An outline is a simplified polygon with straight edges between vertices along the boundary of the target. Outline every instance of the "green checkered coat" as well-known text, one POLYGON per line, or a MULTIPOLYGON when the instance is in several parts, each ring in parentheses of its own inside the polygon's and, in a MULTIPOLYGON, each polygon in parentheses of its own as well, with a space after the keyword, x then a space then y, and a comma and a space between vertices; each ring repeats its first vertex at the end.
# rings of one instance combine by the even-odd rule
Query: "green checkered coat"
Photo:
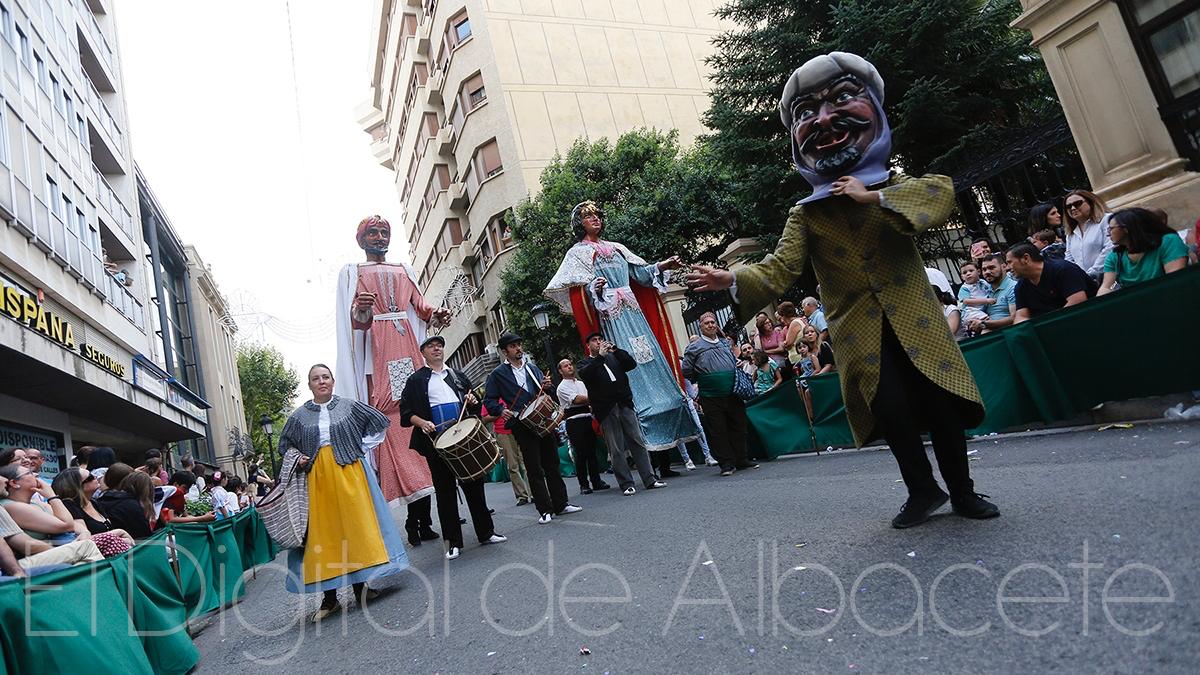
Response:
POLYGON ((882 190, 881 204, 860 204, 847 197, 833 197, 793 207, 775 251, 760 262, 736 271, 737 312, 744 322, 776 299, 801 275, 807 256, 812 258, 837 359, 847 417, 856 441, 860 447, 879 435, 870 408, 878 387, 883 315, 887 318, 908 355, 921 372, 940 387, 964 400, 967 428, 980 424, 984 410, 978 389, 946 321, 943 306, 932 291, 912 235, 945 224, 955 207, 953 184, 947 176, 929 175, 918 178, 894 176, 882 190))

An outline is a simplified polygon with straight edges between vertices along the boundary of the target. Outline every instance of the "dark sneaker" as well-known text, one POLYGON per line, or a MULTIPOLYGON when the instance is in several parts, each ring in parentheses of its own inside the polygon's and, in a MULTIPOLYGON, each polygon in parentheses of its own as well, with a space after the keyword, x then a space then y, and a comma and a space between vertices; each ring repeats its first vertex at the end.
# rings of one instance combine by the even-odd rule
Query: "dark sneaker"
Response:
POLYGON ((759 468, 759 464, 752 462, 747 462, 747 463, 736 466, 736 470, 744 470, 757 469, 759 468))
POLYGON ((593 483, 594 490, 606 490, 611 488, 611 486, 603 481, 593 483))
POLYGON ((590 488, 581 488, 581 494, 587 495, 589 494, 593 494, 593 490, 590 488))
POLYGON ((894 528, 903 529, 926 522, 934 512, 946 504, 949 499, 948 495, 940 491, 932 497, 910 497, 903 506, 899 514, 894 517, 891 524, 894 528))
POLYGON ((989 496, 972 492, 952 498, 951 502, 953 511, 960 516, 975 519, 986 519, 1000 516, 998 507, 983 498, 989 496))
POLYGON ((733 468, 723 468, 720 473, 720 476, 724 477, 731 476, 735 473, 733 468))

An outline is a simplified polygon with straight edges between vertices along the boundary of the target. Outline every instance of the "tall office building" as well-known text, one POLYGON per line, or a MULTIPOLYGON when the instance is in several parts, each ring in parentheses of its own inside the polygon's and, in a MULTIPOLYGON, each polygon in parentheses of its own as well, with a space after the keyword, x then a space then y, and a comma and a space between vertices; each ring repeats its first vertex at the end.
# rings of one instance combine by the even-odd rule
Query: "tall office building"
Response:
MULTIPOLYGON (((53 473, 79 445, 110 445, 124 461, 141 463, 145 449, 166 447, 212 461, 215 449, 203 439, 226 431, 211 430, 199 356, 208 352, 193 329, 189 259, 132 158, 111 0, 0 0, 0 254, 0 447, 38 447, 48 459, 44 472, 53 473)), ((237 381, 233 379, 217 380, 212 389, 224 392, 237 381)), ((240 410, 226 417, 244 428, 240 410)), ((214 369, 229 369, 215 357, 214 369)))
POLYGON ((708 107, 709 69, 704 61, 712 52, 711 40, 723 27, 713 15, 717 0, 377 0, 372 43, 372 96, 359 121, 371 136, 374 156, 394 172, 402 206, 402 224, 392 236, 406 238, 421 287, 430 301, 464 308, 444 333, 451 364, 464 369, 495 341, 506 322, 499 296, 500 272, 514 243, 502 220, 507 211, 538 190, 539 175, 557 153, 565 153, 577 138, 612 138, 638 127, 679 130, 681 142, 688 143, 703 131, 699 116, 708 107))

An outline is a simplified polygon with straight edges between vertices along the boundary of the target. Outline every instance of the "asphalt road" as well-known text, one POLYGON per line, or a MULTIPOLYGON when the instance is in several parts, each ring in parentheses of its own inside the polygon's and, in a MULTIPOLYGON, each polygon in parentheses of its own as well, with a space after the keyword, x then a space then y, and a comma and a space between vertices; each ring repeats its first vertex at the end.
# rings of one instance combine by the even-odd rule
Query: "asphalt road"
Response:
POLYGON ((625 498, 614 491, 579 497, 572 478, 568 490, 585 511, 538 526, 532 507, 515 507, 508 485, 489 485, 488 496, 507 544, 483 548, 470 543, 460 559, 446 564, 436 542, 409 551, 415 572, 393 577, 365 613, 343 594, 346 611, 315 628, 308 620, 320 600, 285 593, 278 570, 261 569, 240 604, 208 620, 195 641, 203 654, 198 672, 568 672, 589 673, 664 672, 1197 672, 1200 668, 1200 523, 1200 423, 1160 424, 1133 428, 979 440, 970 445, 976 489, 992 496, 1003 514, 997 520, 969 521, 948 512, 913 530, 895 531, 888 523, 905 498, 894 463, 887 452, 853 451, 777 460, 726 479, 705 468, 669 481, 668 488, 625 498))

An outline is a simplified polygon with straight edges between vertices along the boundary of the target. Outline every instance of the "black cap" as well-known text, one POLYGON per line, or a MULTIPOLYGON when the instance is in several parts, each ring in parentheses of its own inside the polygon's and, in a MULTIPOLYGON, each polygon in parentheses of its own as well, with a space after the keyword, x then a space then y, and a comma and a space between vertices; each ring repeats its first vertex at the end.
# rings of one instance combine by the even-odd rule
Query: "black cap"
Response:
POLYGON ((498 348, 503 349, 507 346, 514 343, 523 342, 522 338, 514 333, 506 331, 499 336, 498 344, 498 348))
POLYGON ((594 331, 589 333, 584 340, 585 343, 589 342, 593 337, 599 337, 603 339, 604 335, 599 331, 594 331))
POLYGON ((432 335, 428 337, 421 343, 420 348, 422 350, 427 346, 434 342, 440 342, 444 348, 446 340, 440 335, 432 335))

